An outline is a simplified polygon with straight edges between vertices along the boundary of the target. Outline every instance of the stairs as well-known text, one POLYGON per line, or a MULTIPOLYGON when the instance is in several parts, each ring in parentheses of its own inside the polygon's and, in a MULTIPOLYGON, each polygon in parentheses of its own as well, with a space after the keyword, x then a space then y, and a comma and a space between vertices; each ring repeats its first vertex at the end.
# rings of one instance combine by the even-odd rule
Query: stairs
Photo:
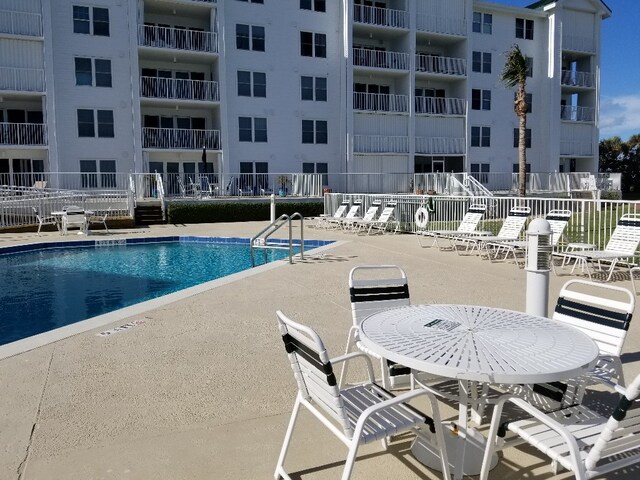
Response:
POLYGON ((138 204, 135 209, 135 224, 143 226, 146 225, 151 225, 164 224, 165 222, 163 218, 162 209, 161 205, 157 204, 138 204))

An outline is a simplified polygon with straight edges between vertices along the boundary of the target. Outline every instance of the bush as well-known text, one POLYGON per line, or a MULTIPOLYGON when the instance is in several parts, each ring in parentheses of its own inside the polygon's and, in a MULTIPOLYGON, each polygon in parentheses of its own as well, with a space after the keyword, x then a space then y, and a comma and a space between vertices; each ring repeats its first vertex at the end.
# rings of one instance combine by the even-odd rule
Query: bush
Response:
MULTIPOLYGON (((215 203, 191 204, 170 204, 167 213, 168 223, 177 224, 183 224, 255 221, 270 220, 270 202, 250 202, 246 203, 236 202, 213 202, 215 203)), ((276 218, 283 214, 291 215, 296 212, 300 213, 306 218, 320 215, 324 210, 324 202, 276 202, 276 218)))

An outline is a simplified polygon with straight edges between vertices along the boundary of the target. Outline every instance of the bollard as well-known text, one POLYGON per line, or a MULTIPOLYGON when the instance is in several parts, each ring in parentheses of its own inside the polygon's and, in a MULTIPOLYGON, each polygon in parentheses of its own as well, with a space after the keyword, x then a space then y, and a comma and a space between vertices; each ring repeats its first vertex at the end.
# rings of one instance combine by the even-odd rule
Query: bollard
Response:
POLYGON ((270 197, 270 220, 272 224, 275 222, 276 218, 276 211, 275 198, 275 194, 271 194, 270 197))
POLYGON ((544 317, 548 317, 549 282, 550 266, 552 249, 551 240, 552 231, 549 222, 543 219, 536 219, 531 222, 527 231, 526 276, 526 313, 544 317))

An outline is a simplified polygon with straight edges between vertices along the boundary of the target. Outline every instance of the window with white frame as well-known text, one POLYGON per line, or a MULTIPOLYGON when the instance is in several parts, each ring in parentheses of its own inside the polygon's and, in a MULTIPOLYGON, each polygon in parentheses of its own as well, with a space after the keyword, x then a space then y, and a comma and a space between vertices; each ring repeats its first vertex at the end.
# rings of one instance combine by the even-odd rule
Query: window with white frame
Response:
MULTIPOLYGON (((531 129, 527 128, 526 130, 525 128, 525 148, 531 148, 531 129)), ((513 147, 516 148, 519 146, 519 128, 514 128, 513 131, 513 147)))
POLYGON ((479 12, 473 12, 473 18, 472 29, 474 33, 492 34, 492 14, 479 12))
POLYGON ((300 9, 307 10, 312 10, 318 12, 326 12, 326 0, 300 0, 300 9))
POLYGON ((255 142, 260 143, 267 142, 267 119, 259 117, 239 117, 239 141, 244 142, 255 142))
POLYGON ((490 147, 491 127, 481 126, 471 126, 471 147, 490 147))
POLYGON ((472 51, 472 72, 491 73, 492 54, 489 52, 472 51))
POLYGON ((326 34, 307 32, 302 31, 300 34, 300 52, 302 56, 326 58, 326 34))
POLYGON ((301 100, 318 101, 327 101, 327 79, 324 77, 301 76, 301 100))
POLYGON ((236 24, 236 48, 242 50, 265 51, 265 31, 264 27, 260 26, 240 24, 236 24))
POLYGON ((88 34, 96 36, 110 36, 109 10, 106 8, 81 6, 73 5, 73 33, 88 34))
POLYGON ((96 137, 96 123, 97 125, 97 137, 102 138, 114 138, 114 118, 112 110, 77 109, 77 119, 78 137, 96 137))
POLYGON ((82 188, 116 188, 116 160, 80 160, 80 167, 82 188))
POLYGON ((327 127, 327 121, 317 120, 302 120, 302 144, 327 144, 328 140, 327 127))
POLYGON ((491 110, 491 90, 476 89, 472 89, 472 110, 491 110))
POLYGON ((266 97, 266 74, 263 72, 237 71, 237 88, 238 96, 257 97, 266 97))
POLYGON ((101 87, 112 87, 111 61, 107 59, 95 59, 80 57, 74 57, 75 69, 76 85, 81 86, 83 85, 101 87))
POLYGON ((515 18, 515 34, 516 38, 533 40, 534 30, 534 21, 529 19, 515 18))

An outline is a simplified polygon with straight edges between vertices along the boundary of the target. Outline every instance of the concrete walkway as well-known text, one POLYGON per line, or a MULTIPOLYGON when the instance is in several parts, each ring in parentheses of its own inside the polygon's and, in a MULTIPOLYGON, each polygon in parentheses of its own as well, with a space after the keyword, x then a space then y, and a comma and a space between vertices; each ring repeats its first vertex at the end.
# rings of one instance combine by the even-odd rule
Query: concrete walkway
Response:
MULTIPOLYGON (((334 356, 342 353, 351 322, 347 280, 349 269, 358 264, 397 263, 408 272, 412 303, 468 303, 524 310, 525 272, 510 263, 498 263, 419 247, 416 237, 405 235, 367 237, 306 228, 305 239, 333 239, 342 241, 338 246, 320 253, 308 252, 306 260, 274 268, 137 315, 0 361, 0 479, 271 479, 295 396, 295 385, 276 326, 275 312, 278 308, 296 320, 316 328, 334 356), (140 322, 134 327, 104 338, 95 333, 133 320, 140 322)), ((346 453, 344 446, 304 411, 288 458, 287 469, 303 480, 339 478, 346 453)), ((438 474, 420 465, 409 453, 410 437, 397 439, 390 448, 391 455, 382 453, 379 442, 361 450, 352 479, 393 479, 438 478, 438 474)), ((262 222, 183 226, 165 226, 115 233, 107 238, 186 234, 214 236, 252 236, 266 224, 262 222)), ((509 448, 490 479, 554 478, 547 460, 531 449, 509 448)), ((632 324, 623 359, 628 380, 640 372, 640 320, 632 324)), ((24 234, 0 234, 0 246, 18 243, 61 240, 58 233, 24 234)), ((550 304, 554 304, 560 287, 569 277, 551 277, 550 304)), ((638 478, 638 469, 632 469, 614 478, 638 478)), ((632 288, 628 280, 616 284, 632 288)))

